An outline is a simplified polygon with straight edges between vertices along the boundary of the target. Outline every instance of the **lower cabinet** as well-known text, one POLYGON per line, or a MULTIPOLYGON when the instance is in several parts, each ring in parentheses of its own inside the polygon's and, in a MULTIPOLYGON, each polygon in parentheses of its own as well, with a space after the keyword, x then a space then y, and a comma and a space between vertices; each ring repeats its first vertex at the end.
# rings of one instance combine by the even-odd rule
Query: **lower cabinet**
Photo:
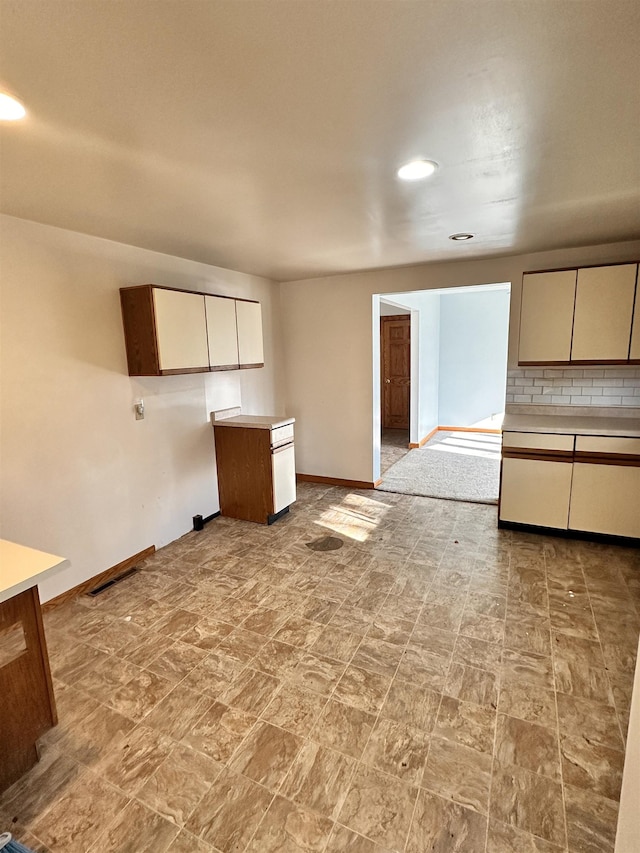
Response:
POLYGON ((573 480, 569 524, 570 529, 629 537, 640 538, 640 467, 625 465, 594 463, 575 463, 573 467, 573 480))
POLYGON ((569 525, 569 508, 571 492, 572 468, 571 462, 547 461, 528 459, 504 458, 502 462, 502 476, 500 502, 500 520, 552 528, 567 529, 569 525))
POLYGON ((503 435, 503 450, 499 518, 503 522, 555 529, 603 534, 640 539, 640 438, 538 433, 520 433, 505 431, 503 435))

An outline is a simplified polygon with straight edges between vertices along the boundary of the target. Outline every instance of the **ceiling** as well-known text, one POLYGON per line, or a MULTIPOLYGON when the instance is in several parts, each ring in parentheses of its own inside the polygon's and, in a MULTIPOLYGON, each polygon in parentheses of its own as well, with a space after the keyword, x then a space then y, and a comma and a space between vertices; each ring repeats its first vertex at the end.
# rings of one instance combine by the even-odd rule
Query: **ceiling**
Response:
POLYGON ((635 0, 348 0, 131 0, 117 3, 110 0, 0 0, 0 83, 21 97, 29 113, 26 121, 2 128, 0 208, 9 214, 213 264, 285 280, 359 269, 541 250, 638 238, 640 227, 640 4, 635 0), (401 183, 394 174, 398 166, 414 157, 434 158, 441 166, 427 182, 401 183), (461 230, 478 234, 470 243, 452 243, 447 236, 461 230))

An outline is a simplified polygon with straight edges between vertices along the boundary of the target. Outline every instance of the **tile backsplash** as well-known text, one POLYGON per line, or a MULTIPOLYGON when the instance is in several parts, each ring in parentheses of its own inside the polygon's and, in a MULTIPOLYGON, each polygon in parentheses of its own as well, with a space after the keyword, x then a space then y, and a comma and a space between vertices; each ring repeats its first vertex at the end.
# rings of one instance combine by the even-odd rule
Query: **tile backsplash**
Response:
POLYGON ((619 406, 640 407, 640 367, 626 367, 542 368, 521 368, 508 370, 507 375, 506 403, 564 406, 619 406))

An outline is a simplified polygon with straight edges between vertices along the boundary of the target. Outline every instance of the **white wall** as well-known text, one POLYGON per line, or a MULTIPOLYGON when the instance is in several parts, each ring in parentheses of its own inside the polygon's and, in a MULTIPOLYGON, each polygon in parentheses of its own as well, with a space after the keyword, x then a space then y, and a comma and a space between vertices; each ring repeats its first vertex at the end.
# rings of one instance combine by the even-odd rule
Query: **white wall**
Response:
POLYGON ((470 426, 478 421, 504 410, 505 400, 509 319, 509 291, 487 289, 471 292, 442 294, 440 298, 440 336, 439 419, 440 425, 470 426))
POLYGON ((372 371, 373 345, 372 298, 374 294, 507 282, 512 284, 510 320, 509 364, 516 365, 522 273, 526 270, 637 260, 640 255, 640 241, 592 247, 573 248, 543 253, 387 269, 281 283, 281 299, 287 385, 287 412, 296 416, 297 468, 303 473, 373 482, 374 417, 372 371))
POLYGON ((41 585, 43 601, 106 569, 150 545, 161 546, 190 530, 194 514, 207 515, 219 510, 213 439, 208 413, 213 409, 241 404, 246 413, 280 414, 285 410, 278 380, 282 373, 277 310, 277 285, 264 279, 13 218, 0 217, 1 294, 0 318, 1 352, 0 512, 2 537, 70 558, 71 568, 41 585), (130 378, 127 373, 118 288, 149 282, 234 296, 255 298, 262 302, 265 345, 265 368, 252 370, 168 377, 130 378), (131 404, 141 395, 146 403, 146 420, 135 421, 131 404))

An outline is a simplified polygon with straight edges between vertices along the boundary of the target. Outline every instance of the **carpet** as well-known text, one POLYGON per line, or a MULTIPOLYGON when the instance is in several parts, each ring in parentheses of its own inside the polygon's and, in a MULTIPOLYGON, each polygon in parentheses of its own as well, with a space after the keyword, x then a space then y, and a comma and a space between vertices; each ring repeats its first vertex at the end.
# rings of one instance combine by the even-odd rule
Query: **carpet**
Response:
POLYGON ((377 488, 382 491, 478 503, 494 504, 498 503, 501 442, 501 435, 483 433, 439 432, 421 448, 410 451, 383 474, 383 481, 377 488))

